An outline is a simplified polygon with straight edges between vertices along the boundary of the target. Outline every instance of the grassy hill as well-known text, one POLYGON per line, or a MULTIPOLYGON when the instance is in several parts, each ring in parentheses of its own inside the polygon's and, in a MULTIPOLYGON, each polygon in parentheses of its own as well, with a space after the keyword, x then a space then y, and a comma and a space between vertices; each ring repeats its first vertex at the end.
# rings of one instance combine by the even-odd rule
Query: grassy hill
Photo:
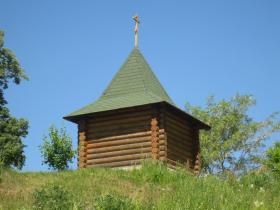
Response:
POLYGON ((0 209, 66 209, 196 209, 228 209, 280 209, 280 184, 265 173, 253 173, 238 179, 233 176, 228 176, 221 178, 214 176, 196 177, 181 169, 174 171, 167 169, 163 164, 154 164, 147 162, 142 168, 129 171, 110 169, 85 169, 81 170, 49 173, 45 172, 20 173, 8 170, 2 170, 0 176, 0 209))

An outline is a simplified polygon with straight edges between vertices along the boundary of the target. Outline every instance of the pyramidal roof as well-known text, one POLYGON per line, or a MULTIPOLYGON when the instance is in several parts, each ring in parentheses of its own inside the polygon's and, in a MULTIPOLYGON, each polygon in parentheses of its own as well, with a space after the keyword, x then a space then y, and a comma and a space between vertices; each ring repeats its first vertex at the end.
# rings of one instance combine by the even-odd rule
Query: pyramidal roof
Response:
POLYGON ((166 102, 170 104, 175 105, 174 104, 158 80, 146 61, 141 53, 138 48, 134 48, 109 85, 98 100, 88 105, 83 108, 76 111, 65 117, 65 119, 81 115, 124 108, 148 104, 162 102, 166 102))

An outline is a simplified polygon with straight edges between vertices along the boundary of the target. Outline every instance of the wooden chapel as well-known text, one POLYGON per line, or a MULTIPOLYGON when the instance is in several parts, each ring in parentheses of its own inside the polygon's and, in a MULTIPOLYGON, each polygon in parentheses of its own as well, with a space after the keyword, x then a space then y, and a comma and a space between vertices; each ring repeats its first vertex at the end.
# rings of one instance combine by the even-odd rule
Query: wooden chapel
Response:
POLYGON ((136 23, 135 32, 135 47, 99 99, 93 103, 86 106, 64 117, 65 119, 78 124, 78 168, 97 167, 125 167, 139 165, 143 160, 148 158, 156 160, 165 161, 169 166, 174 167, 178 162, 184 164, 197 173, 200 169, 200 160, 199 129, 211 129, 208 125, 195 118, 177 107, 170 98, 158 80, 138 48, 138 15, 134 19, 136 23))

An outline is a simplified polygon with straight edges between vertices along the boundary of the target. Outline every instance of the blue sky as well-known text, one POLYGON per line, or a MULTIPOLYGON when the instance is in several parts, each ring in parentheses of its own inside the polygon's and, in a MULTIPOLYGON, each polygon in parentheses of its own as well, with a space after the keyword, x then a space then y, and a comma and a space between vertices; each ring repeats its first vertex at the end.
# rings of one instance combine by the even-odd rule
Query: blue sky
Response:
MULTIPOLYGON (((203 105, 207 96, 213 94, 219 99, 228 98, 237 93, 255 95, 258 104, 249 113, 257 120, 261 120, 274 111, 280 111, 280 24, 280 1, 238 0, 232 1, 226 0, 169 1, 130 0, 122 1, 94 1, 90 0, 78 1, 61 1, 50 0, 46 1, 28 0, 23 1, 7 0, 1 0, 0 26, 5 32, 5 46, 13 50, 17 56, 30 79, 19 86, 11 85, 6 94, 12 114, 17 117, 26 117, 30 123, 29 135, 23 140, 27 146, 25 150, 27 156, 26 165, 23 171, 46 170, 46 167, 41 165, 41 159, 38 147, 42 142, 43 135, 47 133, 48 127, 52 124, 59 126, 65 125, 71 135, 76 147, 77 129, 75 124, 62 120, 63 116, 97 99, 131 51, 134 43, 133 38, 134 24, 131 17, 137 12, 140 17, 139 48, 162 83, 171 97, 177 105, 183 108, 186 101, 194 105, 203 105)), ((267 144, 280 139, 280 134, 276 134, 267 144)), ((75 162, 71 168, 77 167, 75 162)))

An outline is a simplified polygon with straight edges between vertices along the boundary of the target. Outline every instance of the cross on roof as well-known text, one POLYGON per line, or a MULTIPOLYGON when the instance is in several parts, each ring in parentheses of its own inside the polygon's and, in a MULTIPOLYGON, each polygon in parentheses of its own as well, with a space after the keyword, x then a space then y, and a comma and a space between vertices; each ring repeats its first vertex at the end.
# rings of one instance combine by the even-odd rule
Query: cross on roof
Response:
POLYGON ((137 49, 138 45, 138 32, 139 22, 140 24, 139 20, 139 16, 137 15, 136 14, 133 18, 133 19, 135 22, 135 31, 134 29, 135 35, 135 46, 137 49))

